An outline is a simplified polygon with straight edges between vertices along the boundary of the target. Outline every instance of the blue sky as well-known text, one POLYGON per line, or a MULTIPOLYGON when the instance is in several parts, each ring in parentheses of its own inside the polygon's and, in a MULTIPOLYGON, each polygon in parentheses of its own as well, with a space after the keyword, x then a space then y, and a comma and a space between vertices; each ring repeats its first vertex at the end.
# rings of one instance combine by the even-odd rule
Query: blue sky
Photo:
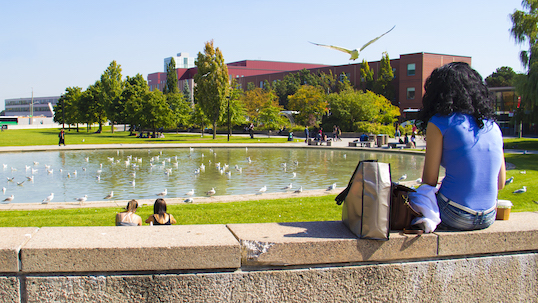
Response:
POLYGON ((79 86, 85 89, 97 80, 113 59, 121 65, 124 77, 163 71, 163 59, 184 51, 194 57, 202 50, 205 42, 214 39, 214 44, 222 50, 226 63, 248 59, 340 65, 350 63, 348 54, 312 45, 308 41, 351 48, 357 48, 396 25, 396 29, 362 51, 359 60, 378 61, 385 50, 391 58, 398 58, 400 54, 423 52, 470 56, 474 67, 484 78, 502 66, 509 66, 518 71, 523 71, 518 55, 521 48, 515 44, 509 33, 511 25, 508 15, 521 7, 521 0, 426 1, 344 0, 336 2, 312 0, 234 1, 177 1, 167 0, 145 1, 88 0, 74 1, 19 1, 3 1, 0 16, 0 110, 4 109, 4 100, 9 98, 30 97, 33 89, 35 96, 53 96, 62 94, 66 87, 79 86))

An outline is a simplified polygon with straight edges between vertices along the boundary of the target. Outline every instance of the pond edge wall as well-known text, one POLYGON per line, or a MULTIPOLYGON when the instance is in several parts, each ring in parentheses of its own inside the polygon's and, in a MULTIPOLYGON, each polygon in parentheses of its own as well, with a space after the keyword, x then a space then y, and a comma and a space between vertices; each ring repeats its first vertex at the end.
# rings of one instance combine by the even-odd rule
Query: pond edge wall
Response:
POLYGON ((0 302, 41 302, 58 301, 81 302, 147 302, 194 301, 217 302, 314 302, 326 301, 405 302, 414 301, 457 302, 481 301, 536 302, 538 297, 538 212, 511 213, 509 221, 496 221, 489 229, 470 232, 437 232, 420 236, 391 233, 389 241, 359 240, 339 221, 317 222, 122 227, 43 227, 0 228, 0 302))

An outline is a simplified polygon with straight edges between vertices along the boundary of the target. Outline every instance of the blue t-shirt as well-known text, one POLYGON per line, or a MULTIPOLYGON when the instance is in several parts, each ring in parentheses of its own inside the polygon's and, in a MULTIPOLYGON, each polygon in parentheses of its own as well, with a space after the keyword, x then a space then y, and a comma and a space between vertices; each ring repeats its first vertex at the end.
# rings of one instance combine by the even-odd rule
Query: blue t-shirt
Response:
POLYGON ((504 160, 502 134, 497 124, 490 120, 484 120, 484 126, 480 129, 471 115, 455 113, 449 116, 434 115, 430 121, 439 128, 443 136, 443 146, 441 164, 445 169, 446 173, 439 191, 449 199, 457 203, 468 207, 476 211, 487 210, 495 205, 498 192, 498 177, 501 165, 504 160))

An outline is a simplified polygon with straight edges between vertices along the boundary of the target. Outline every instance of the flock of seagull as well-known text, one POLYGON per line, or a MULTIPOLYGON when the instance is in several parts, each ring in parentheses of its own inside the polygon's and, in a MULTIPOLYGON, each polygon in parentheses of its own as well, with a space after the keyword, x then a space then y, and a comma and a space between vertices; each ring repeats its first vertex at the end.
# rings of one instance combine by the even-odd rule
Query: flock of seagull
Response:
MULTIPOLYGON (((143 162, 149 162, 149 168, 150 170, 156 167, 162 168, 166 176, 172 174, 173 168, 178 168, 178 156, 168 157, 162 156, 162 151, 157 156, 149 157, 149 149, 148 156, 149 160, 144 161, 141 157, 134 157, 130 155, 125 158, 120 157, 119 151, 117 151, 118 157, 107 157, 109 165, 118 166, 124 165, 126 168, 130 168, 132 180, 128 182, 134 187, 137 185, 135 180, 137 169, 139 169, 143 162)), ((237 174, 242 174, 243 168, 236 165, 232 169, 229 164, 218 162, 213 164, 211 160, 213 157, 207 157, 192 173, 194 177, 204 173, 208 169, 215 169, 219 174, 231 177, 232 173, 237 174)), ((17 182, 14 177, 7 177, 7 182, 16 182, 18 186, 22 186, 27 181, 34 183, 34 176, 42 166, 35 160, 32 165, 25 165, 26 170, 27 180, 17 182)), ((285 192, 292 192, 298 194, 304 191, 302 186, 294 187, 294 183, 291 183, 279 189, 285 192)), ((57 169, 64 178, 75 178, 80 174, 77 170, 66 172, 61 169, 57 169)), ((195 190, 191 189, 183 194, 187 197, 183 200, 186 204, 194 202, 195 190)), ((95 178, 99 183, 103 170, 103 163, 99 163, 99 167, 95 172, 95 178)), ((40 202, 43 204, 47 204, 53 201, 55 197, 54 193, 51 193, 40 202)), ((213 187, 209 190, 204 192, 206 197, 211 197, 217 194, 217 188, 213 187)), ((72 199, 83 205, 88 199, 88 194, 72 199)), ((268 191, 268 186, 264 185, 255 191, 256 194, 262 195, 268 191)), ((1 200, 4 203, 9 203, 15 201, 15 195, 13 194, 1 200)), ((168 191, 166 187, 164 190, 154 194, 158 197, 164 197, 168 195, 168 191)), ((110 200, 114 199, 114 190, 111 190, 109 194, 101 199, 110 200)), ((54 169, 49 165, 44 165, 48 175, 53 175, 54 169)), ((326 191, 331 191, 336 189, 336 182, 327 187, 326 191)), ((281 163, 282 170, 286 171, 288 167, 288 163, 281 163)), ((249 164, 253 162, 250 156, 247 156, 244 161, 249 164)), ((292 167, 294 168, 300 165, 298 161, 294 159, 292 167)), ((292 179, 297 177, 297 172, 294 171, 289 175, 292 179)), ((190 158, 195 148, 190 147, 188 157, 190 158)), ((210 154, 214 155, 214 159, 216 159, 216 153, 213 149, 209 149, 210 154)), ((90 156, 84 157, 84 162, 90 162, 90 156)), ((7 164, 3 164, 4 171, 8 170, 7 164)), ((2 188, 4 196, 6 193, 6 186, 2 188)), ((12 172, 18 171, 15 167, 11 167, 12 172)), ((82 166, 82 171, 86 173, 86 168, 82 166)), ((248 152, 248 146, 244 149, 248 152)), ((200 157, 204 158, 203 152, 200 157)))

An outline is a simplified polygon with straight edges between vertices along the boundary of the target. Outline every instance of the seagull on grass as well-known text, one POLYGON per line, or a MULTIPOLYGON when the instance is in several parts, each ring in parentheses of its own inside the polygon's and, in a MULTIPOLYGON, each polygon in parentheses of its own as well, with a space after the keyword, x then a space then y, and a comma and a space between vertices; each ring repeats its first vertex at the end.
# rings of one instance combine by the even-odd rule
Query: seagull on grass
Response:
POLYGON ((507 185, 513 183, 514 179, 513 175, 512 177, 511 177, 505 181, 505 185, 507 185))
POLYGON ((315 45, 332 49, 347 53, 351 56, 349 60, 354 60, 358 59, 360 52, 368 46, 373 43, 394 29, 395 25, 390 30, 379 36, 371 40, 365 44, 359 49, 354 49, 352 50, 341 47, 331 45, 327 45, 310 42, 311 43, 315 45))
POLYGON ((520 189, 518 189, 513 192, 514 194, 525 193, 527 190, 526 186, 524 186, 520 189))

